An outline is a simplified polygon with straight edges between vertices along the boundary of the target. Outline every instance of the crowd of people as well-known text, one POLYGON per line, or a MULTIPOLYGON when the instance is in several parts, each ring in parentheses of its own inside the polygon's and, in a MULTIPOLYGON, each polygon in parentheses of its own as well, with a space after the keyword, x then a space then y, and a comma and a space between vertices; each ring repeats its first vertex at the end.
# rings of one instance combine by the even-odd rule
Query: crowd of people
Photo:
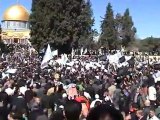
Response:
POLYGON ((58 62, 59 56, 55 56, 52 60, 52 62, 48 62, 48 66, 43 69, 41 67, 42 60, 37 53, 30 50, 26 47, 21 48, 17 48, 11 52, 6 54, 2 54, 0 61, 0 120, 160 120, 160 84, 158 79, 154 75, 159 72, 159 68, 154 66, 154 60, 151 65, 145 60, 134 57, 134 63, 132 62, 127 66, 118 67, 109 63, 109 60, 101 61, 94 56, 79 56, 67 59, 66 64, 61 64, 58 62))

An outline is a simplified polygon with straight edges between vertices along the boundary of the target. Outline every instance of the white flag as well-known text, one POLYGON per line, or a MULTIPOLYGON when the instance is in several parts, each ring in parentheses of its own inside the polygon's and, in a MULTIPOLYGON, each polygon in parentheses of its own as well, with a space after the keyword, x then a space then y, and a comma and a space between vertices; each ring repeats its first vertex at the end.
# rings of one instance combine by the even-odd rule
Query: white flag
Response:
POLYGON ((48 61, 52 59, 52 54, 51 49, 49 43, 47 49, 43 58, 43 60, 41 64, 41 69, 43 69, 48 66, 48 61))
POLYGON ((71 52, 72 60, 75 55, 75 52, 73 48, 72 49, 72 54, 71 52))
POLYGON ((65 55, 62 55, 62 64, 65 65, 67 63, 68 59, 67 54, 63 54, 65 55))
POLYGON ((88 50, 86 49, 88 48, 86 48, 83 54, 86 54, 88 50))
POLYGON ((17 69, 9 69, 5 72, 7 73, 11 73, 12 74, 16 73, 17 69))
POLYGON ((66 65, 66 64, 68 60, 68 58, 66 54, 62 54, 60 59, 57 59, 56 61, 57 63, 62 65, 66 65))
POLYGON ((2 52, 1 58, 4 58, 4 54, 2 52))
POLYGON ((29 52, 31 57, 32 53, 35 53, 36 51, 33 47, 29 47, 29 52))
POLYGON ((160 71, 158 71, 158 72, 153 74, 152 76, 154 79, 156 84, 159 80, 160 82, 160 71))
POLYGON ((53 57, 58 55, 58 50, 54 50, 52 53, 52 55, 53 57))
POLYGON ((9 74, 3 73, 2 74, 2 79, 5 79, 3 78, 8 77, 9 79, 9 74))
POLYGON ((81 55, 83 55, 83 46, 81 49, 81 55))

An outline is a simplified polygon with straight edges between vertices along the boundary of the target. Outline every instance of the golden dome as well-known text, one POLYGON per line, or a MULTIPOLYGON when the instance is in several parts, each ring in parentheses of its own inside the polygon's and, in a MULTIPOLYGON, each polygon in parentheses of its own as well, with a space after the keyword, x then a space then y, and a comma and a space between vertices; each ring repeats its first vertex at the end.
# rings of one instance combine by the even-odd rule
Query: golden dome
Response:
POLYGON ((6 21, 28 21, 29 19, 29 13, 25 7, 21 5, 14 5, 10 7, 4 12, 3 20, 6 21))

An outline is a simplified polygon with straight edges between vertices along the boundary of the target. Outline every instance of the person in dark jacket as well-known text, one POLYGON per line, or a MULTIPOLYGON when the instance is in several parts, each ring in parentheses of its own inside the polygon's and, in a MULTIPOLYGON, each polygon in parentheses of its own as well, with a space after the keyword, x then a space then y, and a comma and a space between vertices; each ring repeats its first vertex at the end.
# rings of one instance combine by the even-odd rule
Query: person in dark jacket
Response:
POLYGON ((58 111, 53 112, 50 118, 50 120, 64 120, 63 110, 61 109, 56 110, 58 111))
POLYGON ((43 110, 40 105, 39 100, 38 102, 35 98, 35 101, 34 99, 31 105, 31 112, 29 113, 28 120, 48 120, 48 119, 47 115, 43 112, 43 110))
POLYGON ((150 112, 151 107, 150 106, 150 101, 148 100, 146 100, 144 104, 145 106, 143 109, 144 117, 147 118, 147 117, 150 112))
POLYGON ((31 111, 29 115, 28 120, 48 120, 48 116, 47 118, 46 114, 44 114, 42 110, 38 109, 31 111))
POLYGON ((7 107, 7 105, 9 101, 8 102, 9 98, 7 94, 8 93, 3 92, 0 92, 0 120, 7 120, 7 118, 9 111, 7 107))
POLYGON ((138 110, 136 113, 136 115, 138 119, 139 120, 146 120, 145 116, 144 115, 142 110, 138 110))
POLYGON ((23 95, 21 94, 17 94, 19 95, 14 95, 11 100, 11 102, 12 110, 21 111, 27 110, 27 105, 26 100, 25 100, 23 95))
POLYGON ((89 114, 88 115, 86 120, 123 120, 124 119, 120 111, 116 110, 114 107, 106 105, 107 104, 102 104, 100 105, 99 105, 96 107, 92 109, 91 110, 89 114))
POLYGON ((92 86, 91 80, 90 83, 86 86, 85 91, 90 94, 91 98, 94 98, 95 94, 95 91, 93 87, 92 86))
POLYGON ((78 102, 74 100, 70 100, 72 101, 68 101, 64 107, 65 115, 66 119, 69 120, 79 120, 82 110, 82 106, 81 103, 78 102))

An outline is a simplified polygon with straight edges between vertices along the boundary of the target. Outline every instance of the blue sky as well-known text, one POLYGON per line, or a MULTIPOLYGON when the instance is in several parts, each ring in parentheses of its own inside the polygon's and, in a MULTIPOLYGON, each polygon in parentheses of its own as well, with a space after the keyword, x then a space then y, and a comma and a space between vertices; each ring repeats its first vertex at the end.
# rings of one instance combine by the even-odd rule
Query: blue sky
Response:
MULTIPOLYGON (((106 4, 107 6, 108 2, 111 2, 115 15, 118 11, 118 13, 123 13, 127 7, 128 9, 129 7, 136 29, 137 27, 137 37, 142 38, 148 37, 151 36, 156 37, 160 37, 160 0, 91 0, 92 4, 92 8, 94 13, 95 20, 95 24, 94 28, 96 28, 99 32, 100 30, 100 25, 102 20, 101 17, 103 17, 105 13, 106 9, 106 4)), ((0 0, 0 21, 6 8, 16 3, 17 0, 0 0)), ((21 4, 25 6, 29 11, 30 9, 32 0, 19 0, 21 4)))

